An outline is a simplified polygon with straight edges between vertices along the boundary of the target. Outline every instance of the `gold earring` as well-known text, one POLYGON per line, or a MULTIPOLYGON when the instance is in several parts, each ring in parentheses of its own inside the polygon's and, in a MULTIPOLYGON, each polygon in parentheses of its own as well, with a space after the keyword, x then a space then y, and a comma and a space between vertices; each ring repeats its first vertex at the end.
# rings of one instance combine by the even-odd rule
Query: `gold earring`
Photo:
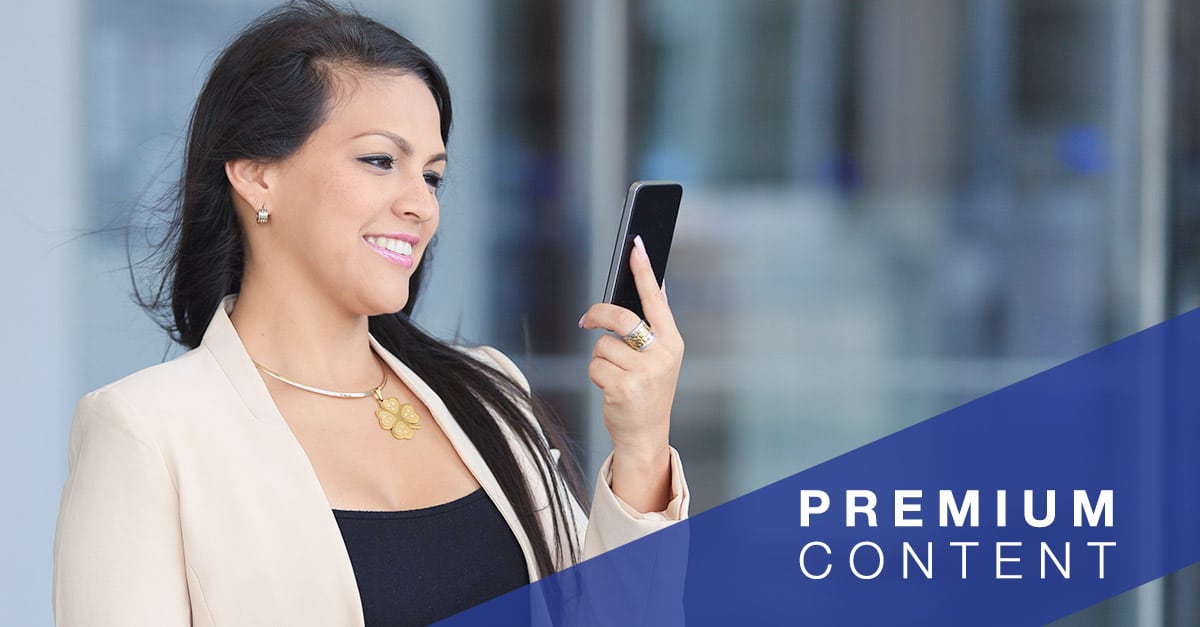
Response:
POLYGON ((259 224, 266 224, 269 219, 269 213, 265 207, 265 203, 256 213, 256 222, 259 224))

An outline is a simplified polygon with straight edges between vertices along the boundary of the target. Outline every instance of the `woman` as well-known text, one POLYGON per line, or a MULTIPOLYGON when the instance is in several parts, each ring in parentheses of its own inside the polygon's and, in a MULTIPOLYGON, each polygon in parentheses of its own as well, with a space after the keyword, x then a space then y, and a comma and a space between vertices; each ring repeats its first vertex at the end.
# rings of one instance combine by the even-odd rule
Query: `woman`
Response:
MULTIPOLYGON (((495 349, 451 347, 423 333, 409 320, 439 215, 437 190, 446 167, 451 108, 446 81, 433 60, 407 40, 368 18, 314 2, 280 7, 251 24, 218 58, 192 116, 168 278, 171 331, 191 351, 85 396, 76 413, 55 550, 55 609, 59 625, 269 625, 426 624, 685 518, 688 496, 677 454, 668 445, 669 418, 683 345, 641 247, 631 258, 652 335, 602 336, 596 343, 588 375, 604 391, 604 419, 614 450, 602 467, 588 518, 571 488, 560 430, 532 401, 521 373, 495 349)), ((628 309, 597 303, 582 316, 579 327, 627 334, 642 322, 628 309)))

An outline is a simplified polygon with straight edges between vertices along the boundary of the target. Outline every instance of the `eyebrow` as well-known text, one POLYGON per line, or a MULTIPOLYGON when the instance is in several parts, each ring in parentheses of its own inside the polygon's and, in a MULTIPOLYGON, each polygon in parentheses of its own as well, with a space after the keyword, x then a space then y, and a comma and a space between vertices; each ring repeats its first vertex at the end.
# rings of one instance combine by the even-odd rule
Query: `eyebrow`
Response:
MULTIPOLYGON (((371 130, 355 136, 353 139, 357 139, 363 137, 371 135, 378 135, 391 140, 405 156, 412 157, 415 152, 411 143, 406 139, 394 133, 384 130, 371 130)), ((434 163, 440 161, 448 161, 447 153, 443 151, 432 156, 426 163, 434 163)))

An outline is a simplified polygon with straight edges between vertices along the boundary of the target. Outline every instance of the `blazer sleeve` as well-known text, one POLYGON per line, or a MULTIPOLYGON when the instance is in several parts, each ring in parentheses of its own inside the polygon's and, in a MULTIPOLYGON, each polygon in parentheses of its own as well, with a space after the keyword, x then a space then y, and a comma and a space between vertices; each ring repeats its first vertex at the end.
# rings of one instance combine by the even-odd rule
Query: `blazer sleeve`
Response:
MULTIPOLYGON (((611 489, 611 467, 613 456, 611 451, 603 463, 596 479, 590 518, 587 519, 583 548, 583 558, 587 559, 635 540, 687 518, 690 498, 680 458, 676 449, 670 448, 671 475, 670 484, 670 499, 666 508, 658 512, 640 512, 619 498, 611 489)), ((526 391, 531 389, 525 376, 509 358, 494 348, 485 346, 479 349, 486 357, 526 391)), ((557 455, 557 451, 552 449, 551 453, 557 455)))
POLYGON ((191 614, 183 549, 177 490, 162 453, 146 432, 139 433, 133 410, 113 389, 103 389, 83 397, 76 410, 68 453, 68 477, 64 487, 53 553, 54 568, 53 601, 56 624, 60 627, 79 625, 125 627, 191 625, 191 614))

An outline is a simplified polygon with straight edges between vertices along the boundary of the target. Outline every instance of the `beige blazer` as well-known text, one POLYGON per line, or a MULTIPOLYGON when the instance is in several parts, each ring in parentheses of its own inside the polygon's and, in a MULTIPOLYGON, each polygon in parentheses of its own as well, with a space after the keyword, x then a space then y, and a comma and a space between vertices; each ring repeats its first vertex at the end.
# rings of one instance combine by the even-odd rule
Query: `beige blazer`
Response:
MULTIPOLYGON (((362 612, 355 577, 331 508, 306 455, 278 411, 228 318, 232 297, 221 304, 199 347, 175 359, 139 372, 85 396, 76 411, 68 452, 69 475, 63 491, 54 550, 54 610, 58 626, 290 625, 362 626, 362 612)), ((571 499, 586 559, 686 518, 689 498, 678 455, 672 449, 672 499, 666 512, 639 514, 613 494, 609 486, 610 455, 599 472, 589 521, 571 499)), ((420 378, 372 339, 373 345, 396 375, 420 398, 511 528, 524 553, 531 582, 539 577, 526 535, 490 469, 437 395, 420 378)), ((482 348, 472 354, 496 365, 525 387, 529 386, 514 364, 494 349, 482 348)), ((548 502, 529 457, 508 433, 538 503, 548 502)), ((540 516, 548 538, 552 536, 549 507, 540 516)))

